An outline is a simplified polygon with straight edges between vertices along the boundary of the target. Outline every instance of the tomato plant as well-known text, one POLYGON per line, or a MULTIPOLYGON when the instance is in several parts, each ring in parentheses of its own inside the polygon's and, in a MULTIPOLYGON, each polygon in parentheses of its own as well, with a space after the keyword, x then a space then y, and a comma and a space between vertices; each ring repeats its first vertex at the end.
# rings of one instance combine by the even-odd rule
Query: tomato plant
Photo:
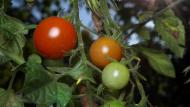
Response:
POLYGON ((126 107, 122 101, 116 100, 112 100, 107 102, 102 106, 105 107, 126 107))
POLYGON ((113 62, 109 64, 103 69, 102 76, 102 81, 104 85, 110 89, 116 90, 121 89, 126 86, 129 80, 130 76, 130 74, 128 68, 124 65, 118 62, 113 62))
POLYGON ((65 19, 57 17, 50 17, 41 21, 35 30, 34 35, 34 44, 36 49, 39 54, 46 58, 52 59, 56 59, 63 58, 65 53, 68 52, 74 48, 75 48, 76 44, 77 37, 76 36, 76 32, 74 27, 70 22, 65 20, 65 19))
POLYGON ((101 68, 105 67, 105 66, 111 62, 109 58, 116 60, 120 60, 122 56, 122 49, 119 43, 115 40, 110 37, 101 37, 93 43, 90 48, 89 54, 90 54, 91 61, 97 66, 101 68))
MULTIPOLYGON (((0 107, 61 107, 126 107, 152 107, 151 100, 152 94, 149 96, 150 85, 156 86, 154 93, 158 89, 156 95, 167 95, 164 90, 169 86, 165 79, 171 81, 171 79, 160 77, 165 76, 175 78, 175 68, 171 60, 177 62, 178 57, 183 57, 185 50, 185 33, 183 24, 180 20, 170 8, 179 3, 179 0, 173 1, 175 3, 161 10, 166 4, 156 4, 155 0, 94 0, 59 0, 55 1, 49 0, 41 0, 40 2, 36 0, 27 0, 22 5, 29 3, 31 7, 23 6, 17 17, 16 14, 20 8, 15 9, 16 7, 10 9, 6 7, 13 2, 10 0, 0 0, 0 107), (94 25, 93 29, 84 23, 83 12, 80 11, 82 6, 82 11, 86 9, 92 14, 90 25, 94 25), (44 19, 37 25, 34 17, 30 17, 36 12, 35 9, 40 11, 44 19), (23 9, 27 10, 26 14, 20 14, 23 9), (156 10, 151 12, 143 8, 145 5, 148 10, 156 10), (91 39, 96 36, 98 39, 94 41, 91 39), (162 75, 154 75, 154 71, 162 75), (69 4, 67 10, 63 7, 69 4), (144 2, 141 6, 137 4, 144 2), (160 9, 155 7, 161 5, 160 9), (55 14, 56 12, 58 16, 51 16, 55 14), (55 6, 60 5, 60 9, 55 6), (164 84, 158 83, 164 81, 164 84), (154 22, 152 24, 147 22, 154 22), (68 56, 64 58, 65 54, 68 56), (144 88, 145 85, 149 87, 144 88), (16 9, 13 11, 9 10, 16 9)), ((158 2, 164 2, 164 0, 158 2)))

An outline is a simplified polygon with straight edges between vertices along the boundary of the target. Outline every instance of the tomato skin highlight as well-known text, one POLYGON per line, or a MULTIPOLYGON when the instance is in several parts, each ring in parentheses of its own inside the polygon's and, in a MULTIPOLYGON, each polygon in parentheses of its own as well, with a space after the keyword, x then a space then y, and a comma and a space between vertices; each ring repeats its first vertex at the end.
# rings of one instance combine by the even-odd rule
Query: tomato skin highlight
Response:
POLYGON ((65 53, 68 52, 74 48, 75 48, 77 39, 77 34, 73 25, 68 21, 62 18, 52 16, 41 21, 34 31, 34 37, 33 42, 34 40, 34 45, 38 53, 44 57, 48 59, 58 59, 63 58, 65 53))
POLYGON ((118 61, 121 59, 122 55, 122 49, 119 43, 115 40, 110 37, 101 37, 97 40, 91 45, 89 53, 90 57, 91 60, 93 64, 94 64, 98 67, 100 68, 104 68, 106 65, 110 63, 109 57, 118 61))
POLYGON ((130 75, 128 68, 124 65, 118 62, 113 62, 109 64, 103 69, 102 76, 102 81, 105 86, 110 89, 115 90, 119 90, 125 87, 129 81, 130 75))

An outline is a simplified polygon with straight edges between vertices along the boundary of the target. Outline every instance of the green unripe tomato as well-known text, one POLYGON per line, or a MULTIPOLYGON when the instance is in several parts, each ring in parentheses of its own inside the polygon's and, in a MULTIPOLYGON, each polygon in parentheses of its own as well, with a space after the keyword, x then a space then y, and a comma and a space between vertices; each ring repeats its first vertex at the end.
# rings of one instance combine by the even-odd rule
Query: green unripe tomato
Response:
POLYGON ((122 101, 116 100, 112 100, 114 101, 109 101, 104 104, 103 107, 125 107, 125 105, 122 101))
POLYGON ((117 90, 124 88, 127 84, 129 80, 130 76, 130 74, 128 68, 124 65, 118 62, 113 62, 109 64, 103 69, 102 76, 102 81, 105 86, 110 89, 117 90))

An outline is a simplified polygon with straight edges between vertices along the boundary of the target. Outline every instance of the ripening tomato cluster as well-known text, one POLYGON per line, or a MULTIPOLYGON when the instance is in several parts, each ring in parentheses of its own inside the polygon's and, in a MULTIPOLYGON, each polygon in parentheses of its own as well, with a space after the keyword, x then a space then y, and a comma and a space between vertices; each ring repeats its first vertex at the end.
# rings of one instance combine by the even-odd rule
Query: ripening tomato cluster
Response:
MULTIPOLYGON (((75 48, 77 41, 77 34, 73 25, 68 21, 62 18, 54 17, 49 17, 40 22, 36 29, 35 28, 34 37, 34 44, 36 49, 39 54, 45 58, 52 59, 59 59, 64 57, 64 54, 70 51, 75 48)), ((93 43, 92 44, 89 50, 89 55, 92 62, 95 65, 101 69, 103 69, 102 76, 102 81, 104 85, 110 89, 118 90, 121 89, 127 85, 130 76, 129 71, 126 66, 120 63, 114 61, 119 61, 122 57, 122 48, 118 42, 110 37, 109 37, 103 36, 105 37, 101 37, 93 43)))
POLYGON ((110 37, 101 37, 93 43, 90 48, 90 52, 89 52, 91 60, 97 67, 102 68, 103 68, 102 77, 102 81, 104 85, 110 89, 118 90, 121 89, 126 86, 129 80, 130 74, 129 76, 129 72, 126 66, 118 62, 111 62, 111 60, 114 60, 119 61, 122 57, 122 48, 118 42, 110 37))

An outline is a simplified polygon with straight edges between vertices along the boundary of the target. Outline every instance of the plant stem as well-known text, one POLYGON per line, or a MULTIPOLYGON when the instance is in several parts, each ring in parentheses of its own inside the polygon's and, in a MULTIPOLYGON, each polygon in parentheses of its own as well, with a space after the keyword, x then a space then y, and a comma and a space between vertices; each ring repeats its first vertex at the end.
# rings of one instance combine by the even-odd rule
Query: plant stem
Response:
POLYGON ((129 101, 127 102, 132 102, 134 97, 134 93, 135 87, 136 87, 134 82, 132 80, 128 81, 131 83, 131 89, 129 93, 126 97, 126 99, 129 101))
POLYGON ((12 70, 13 72, 10 82, 9 81, 8 91, 12 89, 12 86, 17 73, 19 71, 23 64, 21 64, 19 65, 12 70))
POLYGON ((68 72, 64 72, 60 74, 54 74, 55 79, 56 81, 60 79, 62 77, 69 74, 68 72))
POLYGON ((98 33, 85 26, 85 25, 81 23, 81 27, 82 27, 88 31, 96 35, 98 35, 98 33))
POLYGON ((105 99, 97 95, 93 96, 96 97, 100 102, 104 103, 105 101, 105 99))
POLYGON ((80 50, 81 56, 82 54, 82 59, 83 63, 86 63, 87 59, 85 53, 83 40, 81 35, 80 28, 81 22, 79 16, 79 9, 78 4, 79 6, 78 1, 79 0, 74 0, 73 4, 74 4, 75 17, 76 25, 77 32, 78 38, 78 45, 80 50))
POLYGON ((138 89, 140 93, 141 97, 145 96, 145 92, 142 85, 139 80, 136 74, 134 73, 132 74, 134 78, 138 89))
POLYGON ((73 97, 71 98, 76 99, 80 99, 85 96, 87 95, 85 94, 81 94, 79 95, 73 95, 73 97))
POLYGON ((88 60, 87 64, 91 67, 95 69, 97 71, 99 71, 97 72, 101 74, 102 72, 102 70, 97 67, 90 62, 88 60))
POLYGON ((121 101, 123 101, 126 94, 126 90, 125 90, 123 91, 122 91, 118 99, 121 101))
POLYGON ((86 88, 87 92, 86 93, 88 101, 88 105, 91 107, 93 107, 93 101, 94 103, 93 99, 93 95, 90 84, 89 82, 84 83, 86 84, 86 88))
MULTIPOLYGON (((141 96, 141 100, 140 100, 139 104, 143 102, 141 101, 144 101, 144 97, 145 99, 146 97, 145 91, 142 84, 141 83, 137 74, 137 71, 134 71, 130 74, 132 74, 132 76, 134 79, 137 87, 141 96)), ((135 67, 131 64, 133 63, 129 63, 130 68, 131 68, 135 67)))

